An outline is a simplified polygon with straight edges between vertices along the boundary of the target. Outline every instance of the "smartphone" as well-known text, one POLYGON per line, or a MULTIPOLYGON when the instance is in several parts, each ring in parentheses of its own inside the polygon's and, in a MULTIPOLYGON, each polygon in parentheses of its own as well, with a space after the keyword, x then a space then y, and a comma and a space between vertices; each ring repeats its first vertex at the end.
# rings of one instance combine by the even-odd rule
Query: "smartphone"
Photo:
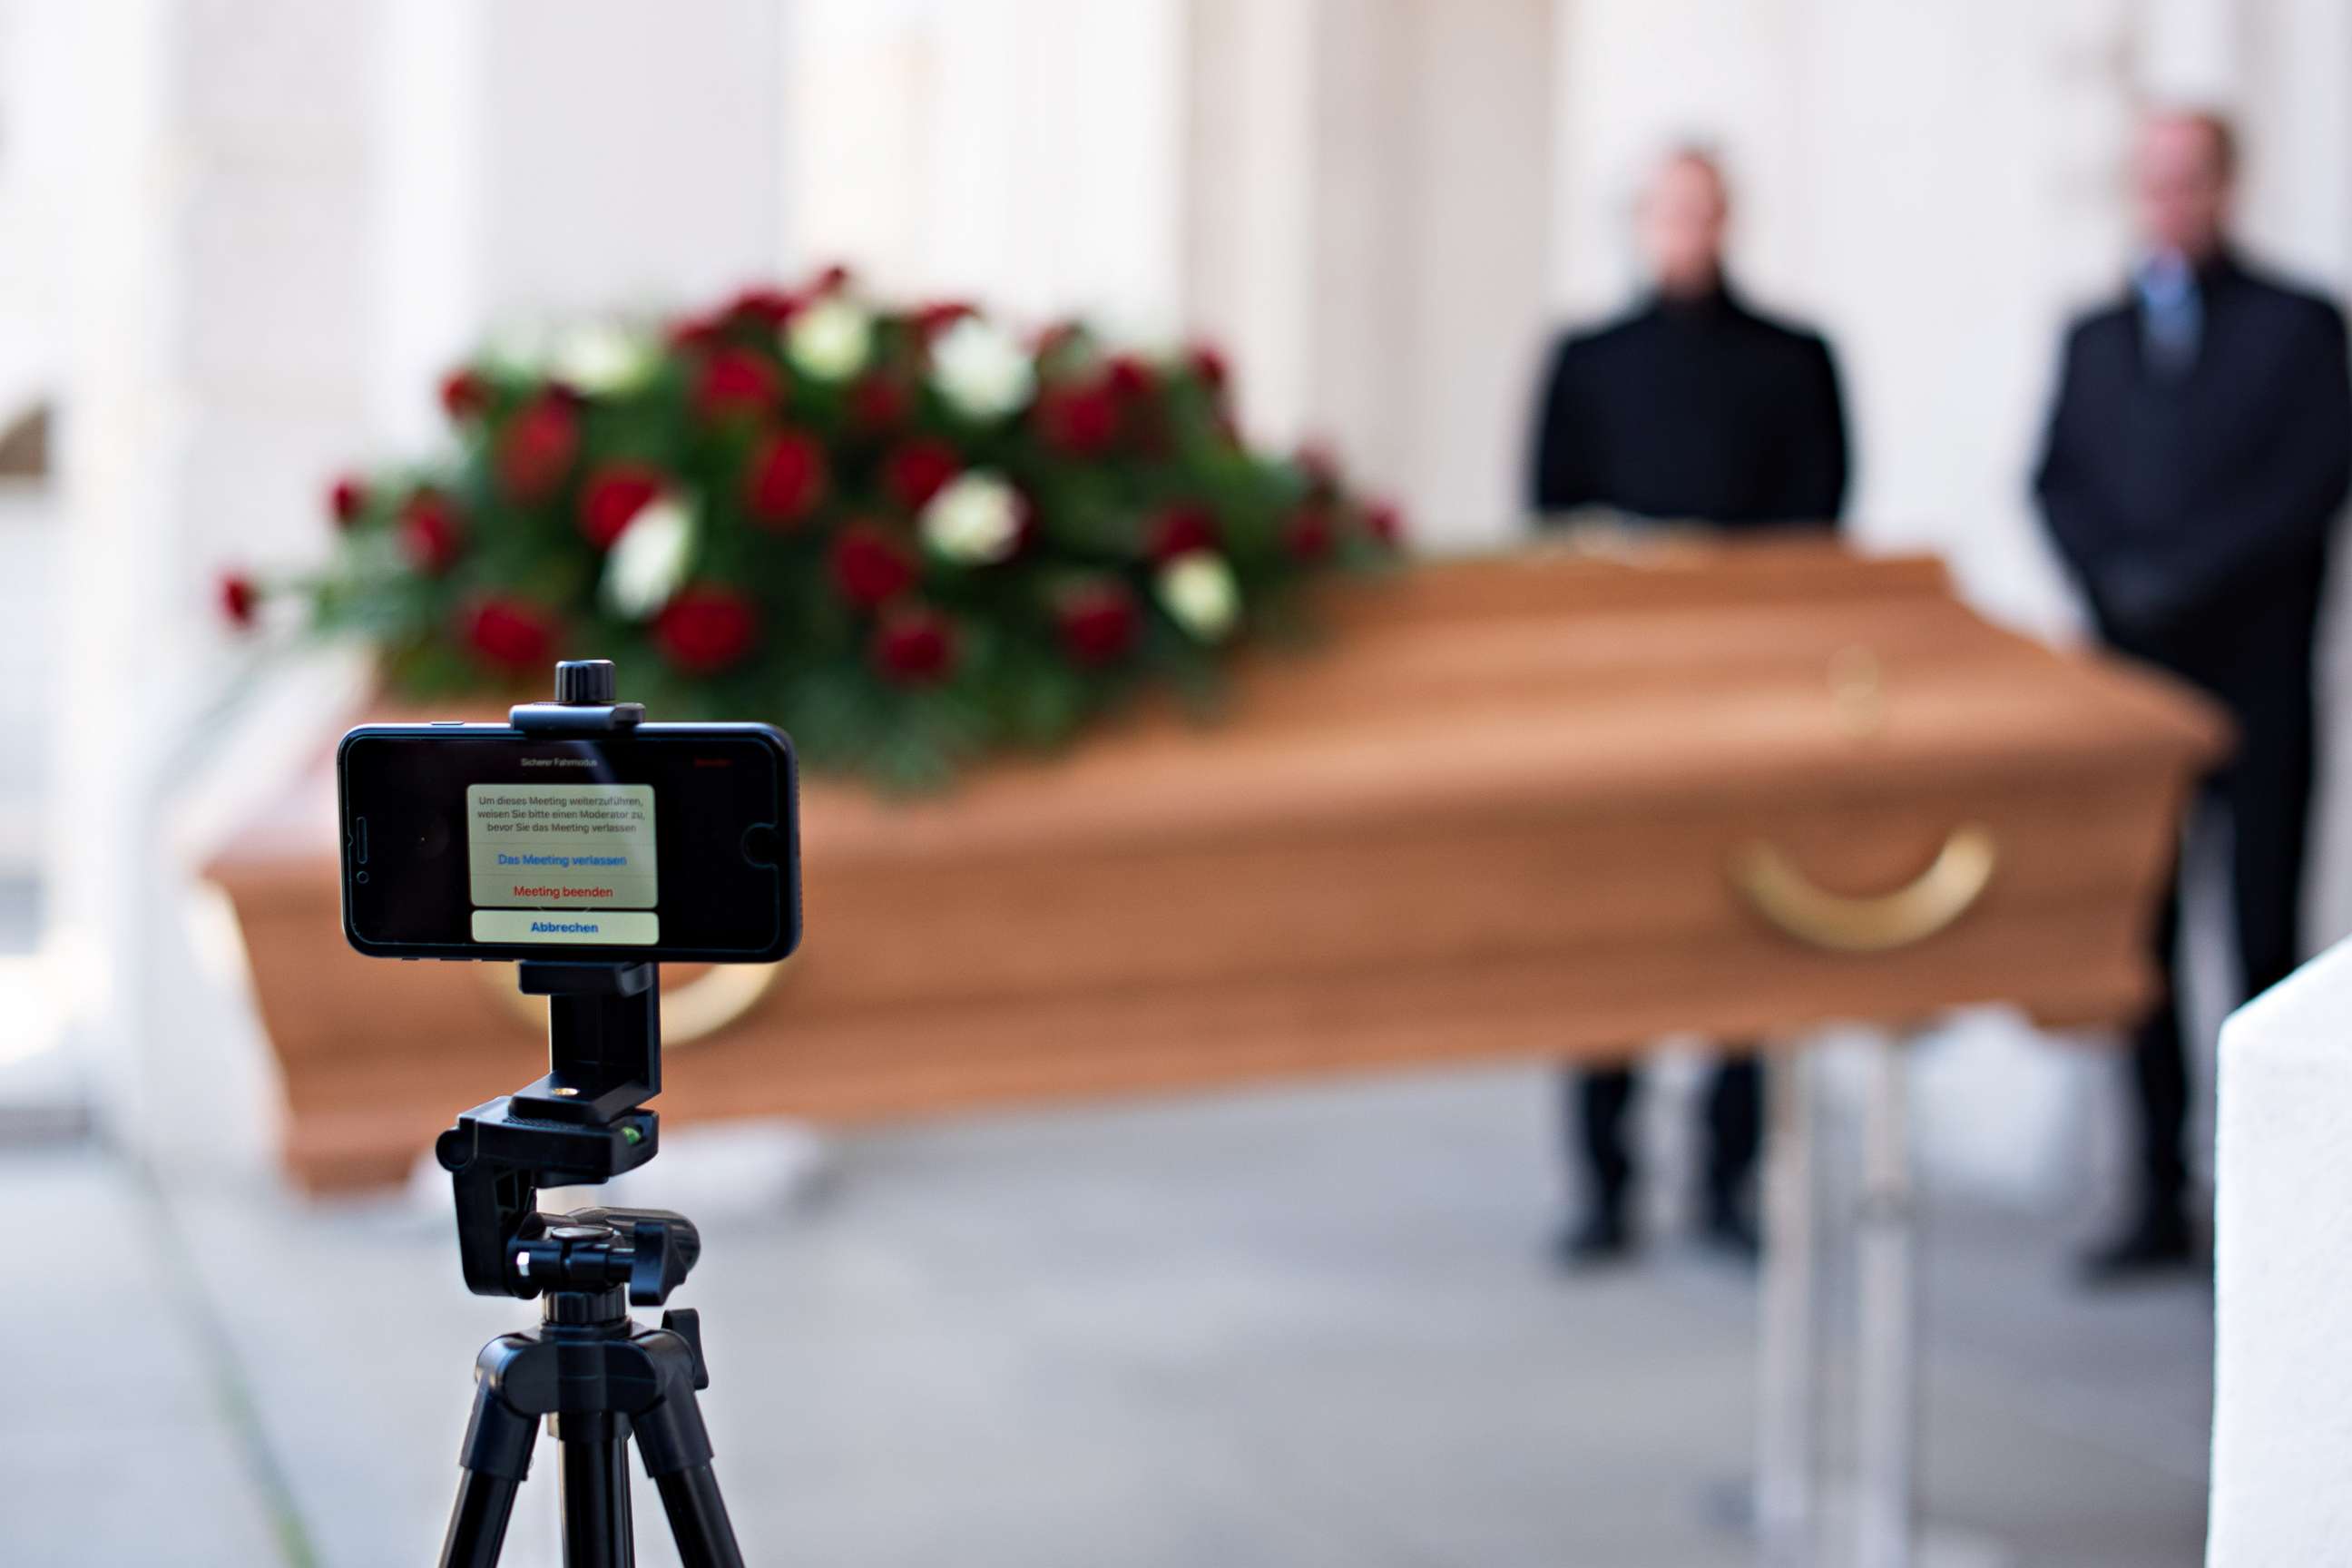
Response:
POLYGON ((504 725, 440 724, 357 727, 343 737, 337 756, 345 935, 354 948, 370 956, 478 960, 578 959, 766 963, 789 955, 800 936, 796 765, 788 737, 765 724, 648 724, 593 736, 529 734, 504 725))

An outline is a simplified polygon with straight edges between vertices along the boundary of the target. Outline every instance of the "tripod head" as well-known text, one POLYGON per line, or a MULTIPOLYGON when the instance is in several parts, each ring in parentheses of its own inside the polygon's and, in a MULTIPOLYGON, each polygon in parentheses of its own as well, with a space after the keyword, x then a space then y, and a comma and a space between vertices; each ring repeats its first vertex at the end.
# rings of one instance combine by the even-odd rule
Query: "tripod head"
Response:
MULTIPOLYGON (((699 1237, 689 1221, 674 1213, 598 1208, 558 1215, 537 1210, 541 1186, 599 1184, 647 1163, 658 1150, 658 1119, 644 1106, 660 1089, 658 965, 645 962, 531 960, 517 965, 521 991, 549 997, 550 1070, 532 1084, 469 1110, 436 1141, 436 1159, 452 1174, 463 1276, 473 1293, 528 1299, 548 1293, 625 1290, 634 1305, 658 1305, 686 1277, 700 1253, 699 1237)), ((644 718, 642 706, 614 702, 614 670, 609 660, 559 662, 554 702, 516 705, 509 721, 518 730, 543 735, 607 735, 634 728, 644 718)))

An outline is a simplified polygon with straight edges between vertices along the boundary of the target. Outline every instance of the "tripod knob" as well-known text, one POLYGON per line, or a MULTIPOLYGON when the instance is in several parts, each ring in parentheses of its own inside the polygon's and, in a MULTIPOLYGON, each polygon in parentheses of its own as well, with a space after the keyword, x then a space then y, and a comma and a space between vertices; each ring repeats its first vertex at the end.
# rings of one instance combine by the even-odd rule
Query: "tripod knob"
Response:
POLYGON ((612 1260, 616 1268, 625 1257, 627 1295, 632 1305, 659 1305, 688 1276, 700 1256, 699 1233, 690 1220, 672 1211, 598 1208, 575 1212, 563 1218, 574 1225, 601 1227, 625 1245, 625 1251, 616 1252, 612 1260))
POLYGON ((615 701, 617 688, 615 667, 609 659, 558 661, 555 669, 554 702, 566 705, 609 705, 615 701))
POLYGON ((662 1329, 676 1334, 686 1343, 691 1352, 693 1366, 693 1386, 698 1391, 709 1387, 709 1376, 703 1349, 698 1311, 691 1308, 665 1311, 660 1321, 662 1329))

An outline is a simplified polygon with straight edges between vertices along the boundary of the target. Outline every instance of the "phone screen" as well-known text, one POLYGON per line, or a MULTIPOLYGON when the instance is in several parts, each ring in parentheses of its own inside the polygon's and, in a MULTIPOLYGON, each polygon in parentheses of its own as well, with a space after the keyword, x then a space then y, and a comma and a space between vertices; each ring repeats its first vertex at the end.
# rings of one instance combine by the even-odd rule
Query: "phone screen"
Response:
POLYGON ((621 956, 761 962, 784 956, 798 941, 798 892, 793 757, 785 737, 763 725, 652 725, 595 738, 530 736, 501 726, 363 727, 346 736, 340 753, 346 933, 360 951, 383 955, 485 958, 621 956))

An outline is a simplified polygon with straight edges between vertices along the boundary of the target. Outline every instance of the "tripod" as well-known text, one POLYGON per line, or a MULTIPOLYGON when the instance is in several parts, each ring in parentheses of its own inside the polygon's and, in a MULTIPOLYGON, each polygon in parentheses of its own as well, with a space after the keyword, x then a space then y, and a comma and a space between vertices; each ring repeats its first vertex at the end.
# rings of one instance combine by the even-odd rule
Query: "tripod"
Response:
MULTIPOLYGON (((535 1207, 540 1186, 599 1184, 648 1162, 657 1150, 657 1117, 643 1105, 660 1089, 657 966, 650 963, 547 961, 519 964, 521 990, 550 998, 551 1070, 535 1083, 466 1111, 436 1142, 436 1158, 452 1173, 463 1278, 475 1294, 541 1300, 541 1323, 492 1340, 477 1359, 477 1392, 460 1454, 461 1478, 440 1559, 442 1568, 493 1568, 543 1418, 560 1447, 563 1554, 567 1568, 629 1568, 635 1558, 626 1459, 631 1437, 657 1489, 687 1568, 741 1568, 742 1560, 712 1471, 712 1452, 695 1395, 709 1383, 696 1311, 666 1310, 656 1327, 633 1321, 628 1306, 661 1306, 698 1259, 701 1241, 691 1221, 670 1211, 593 1208, 550 1215, 535 1207)), ((517 706, 509 719, 516 728, 535 733, 588 735, 628 730, 643 717, 637 705, 615 703, 609 661, 560 663, 555 703, 517 706)))

